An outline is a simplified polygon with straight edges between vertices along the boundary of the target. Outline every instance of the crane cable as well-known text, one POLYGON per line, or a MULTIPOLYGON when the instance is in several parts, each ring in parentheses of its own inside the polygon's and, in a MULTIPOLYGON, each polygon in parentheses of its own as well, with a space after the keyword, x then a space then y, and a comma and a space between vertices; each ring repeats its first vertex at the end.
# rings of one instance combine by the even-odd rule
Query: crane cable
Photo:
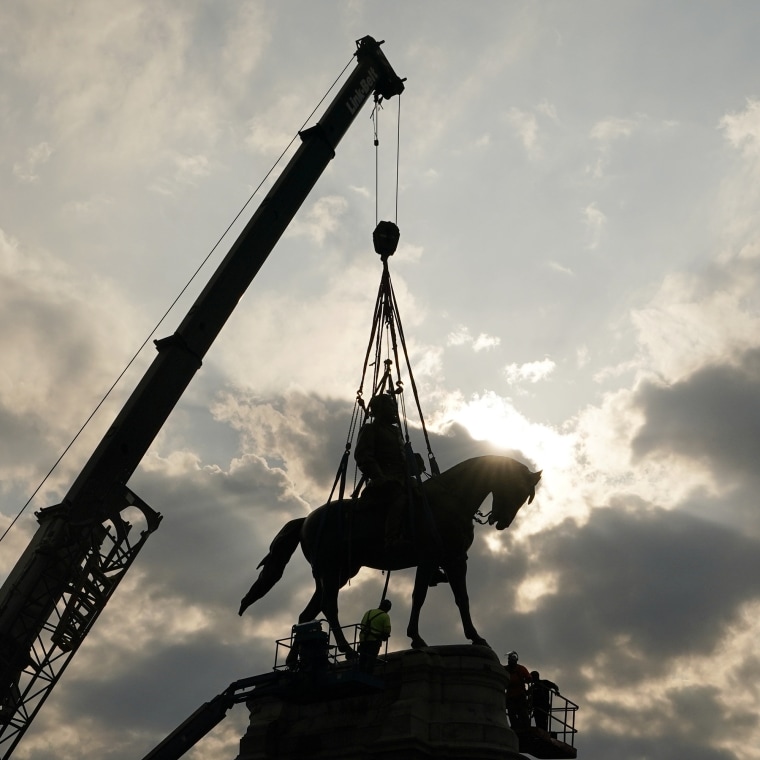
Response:
POLYGON ((357 54, 353 54, 349 60, 275 161, 212 247, 152 329, 121 371, 47 472, 24 504, 0 536, 0 542, 2 542, 58 466, 120 382, 193 282, 243 213, 286 155, 300 134, 348 69, 357 54))
MULTIPOLYGON (((409 443, 409 429, 400 371, 401 367, 397 346, 400 342, 427 449, 432 475, 438 475, 440 471, 432 449, 419 398, 419 394, 413 374, 387 261, 395 249, 395 242, 390 253, 381 254, 383 271, 374 311, 369 343, 366 352, 359 386, 343 455, 328 501, 332 501, 335 491, 339 485, 338 500, 344 497, 348 459, 359 418, 364 415, 362 421, 366 420, 367 412, 363 396, 363 389, 373 345, 375 349, 373 367, 372 396, 382 393, 384 388, 401 399, 402 415, 406 443, 409 443), (391 369, 393 362, 382 359, 382 346, 383 334, 386 340, 385 356, 394 355, 397 377, 394 390, 391 369), (386 368, 384 374, 380 377, 381 364, 386 368)), ((383 223, 379 222, 379 128, 381 101, 376 93, 374 106, 370 117, 373 124, 373 142, 375 149, 375 211, 376 233, 383 223)), ((398 235, 398 208, 399 200, 401 101, 400 95, 398 101, 396 133, 396 167, 394 209, 396 234, 398 235)), ((355 474, 353 496, 357 496, 362 484, 355 474)))
MULTIPOLYGON (((373 319, 370 339, 364 362, 360 386, 353 409, 343 453, 327 503, 332 501, 337 488, 338 492, 337 498, 339 502, 344 499, 350 453, 357 429, 366 419, 366 410, 362 395, 362 388, 366 374, 371 348, 377 333, 377 340, 381 339, 376 327, 382 322, 381 296, 378 292, 373 319)), ((375 93, 373 109, 370 114, 373 130, 375 182, 375 223, 377 228, 379 218, 379 149, 380 113, 382 109, 382 97, 375 93)), ((400 147, 401 95, 398 95, 396 146, 396 167, 394 213, 396 226, 398 218, 400 147)), ((355 467, 352 498, 357 496, 364 482, 363 478, 359 478, 355 467)), ((376 387, 380 355, 378 349, 375 364, 376 369, 372 387, 376 387)), ((384 259, 384 270, 387 271, 387 265, 384 259)), ((383 287, 381 282, 381 292, 383 287)))
MULTIPOLYGON (((373 124, 373 141, 375 149, 375 225, 379 224, 379 118, 382 107, 382 102, 380 97, 376 94, 373 109, 371 113, 371 117, 373 124)), ((401 117, 401 106, 402 98, 400 94, 397 99, 396 140, 396 163, 394 209, 394 223, 398 226, 399 185, 400 167, 400 139, 401 117)))

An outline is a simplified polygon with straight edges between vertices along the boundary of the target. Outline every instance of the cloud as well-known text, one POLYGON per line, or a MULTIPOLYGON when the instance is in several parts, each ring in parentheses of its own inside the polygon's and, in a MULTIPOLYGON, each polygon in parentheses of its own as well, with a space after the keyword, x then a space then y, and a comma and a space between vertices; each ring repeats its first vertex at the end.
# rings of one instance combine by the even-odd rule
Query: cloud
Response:
POLYGON ((754 159, 760 158, 760 101, 748 97, 745 110, 727 114, 721 118, 719 125, 728 141, 736 148, 740 150, 745 158, 754 159))
POLYGON ((587 231, 587 247, 592 250, 598 248, 601 238, 601 236, 607 222, 607 217, 598 207, 597 202, 592 202, 582 210, 582 219, 587 231))
POLYGON ((538 122, 535 114, 524 111, 515 107, 511 107, 507 113, 507 120, 515 132, 527 154, 531 157, 536 158, 541 156, 541 151, 538 142, 538 122))
MULTIPOLYGON (((706 365, 682 380, 669 384, 648 381, 641 384, 636 394, 636 402, 644 415, 645 421, 632 443, 633 453, 639 457, 666 451, 690 458, 714 471, 717 480, 727 490, 740 479, 748 478, 757 479, 756 464, 760 455, 760 348, 755 348, 735 357, 730 363, 706 365)), ((760 514, 757 525, 760 531, 760 514)))
POLYGON ((270 109, 259 109, 256 115, 248 122, 248 134, 246 138, 246 144, 250 150, 261 153, 267 156, 277 157, 289 146, 295 135, 294 125, 300 125, 305 115, 301 111, 301 99, 294 95, 289 94, 280 96, 270 109))
POLYGON ((447 345, 454 346, 471 345, 473 352, 478 352, 491 349, 500 345, 500 338, 483 333, 480 333, 477 337, 473 337, 468 327, 460 326, 455 330, 447 335, 447 345))
POLYGON ((708 266, 701 274, 674 273, 666 275, 659 289, 647 304, 633 310, 631 316, 638 333, 639 344, 646 353, 651 370, 661 374, 669 380, 676 380, 693 372, 705 364, 725 359, 734 353, 746 350, 755 344, 760 324, 758 312, 751 307, 752 299, 751 293, 758 280, 751 267, 740 262, 727 267, 708 266))
POLYGON ((594 124, 590 134, 593 139, 601 143, 607 144, 615 140, 628 137, 633 133, 637 126, 637 121, 630 119, 626 119, 610 117, 594 124))
POLYGON ((620 140, 629 138, 640 127, 640 119, 628 119, 616 117, 609 117, 595 123, 590 132, 591 139, 596 143, 597 157, 592 167, 587 170, 594 179, 600 179, 606 174, 611 158, 612 149, 615 142, 620 140))
POLYGON ((327 237, 338 229, 342 218, 348 209, 348 203, 345 198, 337 196, 323 196, 314 202, 308 209, 305 215, 300 215, 290 224, 285 236, 303 236, 308 238, 318 245, 323 245, 327 237))
POLYGON ((21 162, 15 163, 13 167, 13 173, 21 182, 35 182, 39 179, 38 172, 39 167, 43 165, 49 160, 53 153, 52 147, 46 142, 42 142, 37 145, 28 149, 25 162, 21 162))
POLYGON ((558 272, 564 275, 574 276, 574 273, 572 269, 559 263, 555 261, 547 261, 547 266, 554 271, 558 272))
MULTIPOLYGON (((40 479, 69 441, 69 436, 81 426, 122 369, 113 349, 121 346, 121 361, 126 362, 130 344, 134 348, 140 345, 137 335, 140 325, 138 316, 126 323, 122 316, 131 312, 131 306, 113 285, 102 281, 78 279, 75 273, 48 254, 26 250, 21 243, 0 232, 0 320, 7 328, 0 333, 0 348, 5 355, 0 381, 0 414, 14 438, 2 437, 9 445, 0 467, 6 488, 12 483, 21 484, 34 472, 40 479)), ((80 445, 91 445, 99 430, 97 423, 85 432, 80 445)), ((107 416, 123 398, 119 390, 105 407, 107 416)), ((50 482, 50 487, 67 476, 65 468, 50 482)), ((27 484, 28 494, 34 489, 27 484)))
POLYGON ((546 379, 553 373, 556 368, 556 363, 548 358, 536 361, 524 363, 520 365, 513 363, 509 365, 503 370, 509 384, 517 384, 523 382, 536 383, 546 379))

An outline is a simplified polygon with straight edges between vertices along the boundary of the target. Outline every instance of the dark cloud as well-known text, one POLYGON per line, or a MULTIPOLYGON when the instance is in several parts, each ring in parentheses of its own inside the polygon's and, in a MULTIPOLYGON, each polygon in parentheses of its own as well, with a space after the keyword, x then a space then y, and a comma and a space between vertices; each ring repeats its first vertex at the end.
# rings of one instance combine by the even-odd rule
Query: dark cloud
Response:
POLYGON ((700 369, 684 380, 668 385, 660 385, 650 382, 643 383, 636 395, 636 402, 645 415, 645 422, 634 439, 632 449, 635 456, 640 457, 671 451, 696 460, 711 468, 717 476, 727 484, 739 483, 748 478, 756 483, 758 476, 757 460, 760 453, 760 349, 753 349, 737 357, 731 362, 711 365, 700 369))
POLYGON ((160 471, 143 472, 136 480, 136 492, 151 495, 149 502, 164 514, 164 520, 143 551, 141 566, 150 574, 158 590, 169 586, 174 594, 181 594, 194 603, 237 606, 256 572, 255 567, 268 551, 268 545, 285 522, 305 514, 305 507, 293 494, 290 482, 282 469, 269 467, 258 457, 245 457, 228 472, 217 469, 182 471, 172 474, 160 471))
POLYGON ((132 665, 104 679, 100 673, 79 674, 68 683, 63 695, 67 700, 67 707, 76 715, 86 716, 107 726, 117 719, 128 730, 169 730, 200 705, 222 691, 234 681, 255 673, 250 669, 253 663, 257 673, 263 660, 271 667, 274 660, 274 645, 266 647, 253 641, 245 646, 224 644, 215 632, 205 632, 186 641, 174 642, 168 641, 137 654, 132 665))
MULTIPOLYGON (((41 715, 39 727, 55 732, 60 729, 60 710, 71 719, 66 721, 104 741, 100 751, 105 758, 142 757, 194 711, 235 681, 270 669, 274 661, 274 643, 255 641, 232 645, 221 640, 217 632, 206 631, 180 642, 164 641, 155 643, 143 651, 131 653, 128 666, 109 670, 98 669, 89 673, 78 667, 59 686, 51 702, 51 716, 41 715), (45 726, 51 717, 54 722, 45 726)), ((32 753, 33 760, 45 760, 60 757, 60 753, 47 750, 32 753)), ((247 717, 243 706, 237 715, 229 715, 244 727, 247 717)))
POLYGON ((628 760, 737 760, 736 755, 732 752, 705 745, 697 736, 683 741, 679 738, 675 739, 661 736, 631 736, 631 730, 646 734, 647 726, 638 724, 638 715, 632 721, 630 716, 623 716, 620 723, 620 733, 616 734, 593 731, 579 735, 576 744, 579 756, 591 760, 618 757, 628 760))
POLYGON ((605 509, 597 509, 583 528, 567 522, 532 539, 532 549, 541 559, 541 565, 531 569, 556 571, 561 581, 557 595, 546 597, 546 602, 531 615, 533 624, 547 630, 556 630, 555 645, 559 647, 566 633, 573 642, 573 657, 584 662, 606 651, 617 665, 608 676, 623 685, 640 679, 643 662, 661 666, 670 658, 688 653, 708 654, 736 619, 743 603, 760 598, 760 581, 755 570, 759 543, 740 534, 682 513, 655 509, 626 509, 626 503, 620 502, 605 509), (628 642, 628 653, 620 641, 628 642))

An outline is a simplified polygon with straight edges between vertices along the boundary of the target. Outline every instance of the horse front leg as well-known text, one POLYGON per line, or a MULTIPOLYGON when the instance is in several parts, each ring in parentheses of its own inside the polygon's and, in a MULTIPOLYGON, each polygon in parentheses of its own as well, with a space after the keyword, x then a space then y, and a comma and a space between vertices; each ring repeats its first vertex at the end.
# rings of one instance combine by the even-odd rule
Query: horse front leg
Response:
POLYGON ((414 587, 412 597, 412 605, 411 612, 407 629, 407 634, 411 640, 411 648, 417 648, 427 647, 426 643, 419 634, 419 618, 421 609, 425 601, 430 581, 437 565, 430 563, 418 564, 416 572, 414 587))
POLYGON ((471 619, 466 581, 467 565, 467 555, 462 555, 444 564, 444 569, 448 577, 450 586, 454 596, 455 602, 459 610, 465 636, 475 645, 489 646, 486 640, 479 635, 471 619))

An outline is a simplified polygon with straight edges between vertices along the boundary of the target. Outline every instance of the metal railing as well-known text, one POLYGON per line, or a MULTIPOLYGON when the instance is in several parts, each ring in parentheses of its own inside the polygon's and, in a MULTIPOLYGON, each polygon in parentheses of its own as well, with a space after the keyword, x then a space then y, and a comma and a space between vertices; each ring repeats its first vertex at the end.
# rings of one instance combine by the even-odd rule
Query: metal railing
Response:
MULTIPOLYGON (((274 665, 273 670, 293 670, 296 662, 303 652, 304 644, 313 641, 320 652, 320 658, 328 664, 335 665, 342 662, 359 663, 355 656, 358 651, 360 629, 361 625, 357 623, 343 626, 341 630, 354 655, 340 651, 335 641, 333 633, 325 619, 321 619, 293 626, 290 636, 277 640, 274 665), (327 624, 327 632, 322 628, 322 623, 327 624)), ((384 641, 379 658, 386 657, 388 642, 384 641)))
POLYGON ((562 695, 549 691, 550 697, 548 711, 531 704, 531 715, 537 727, 541 728, 546 725, 551 738, 562 742, 573 748, 576 731, 575 716, 579 706, 562 695))

